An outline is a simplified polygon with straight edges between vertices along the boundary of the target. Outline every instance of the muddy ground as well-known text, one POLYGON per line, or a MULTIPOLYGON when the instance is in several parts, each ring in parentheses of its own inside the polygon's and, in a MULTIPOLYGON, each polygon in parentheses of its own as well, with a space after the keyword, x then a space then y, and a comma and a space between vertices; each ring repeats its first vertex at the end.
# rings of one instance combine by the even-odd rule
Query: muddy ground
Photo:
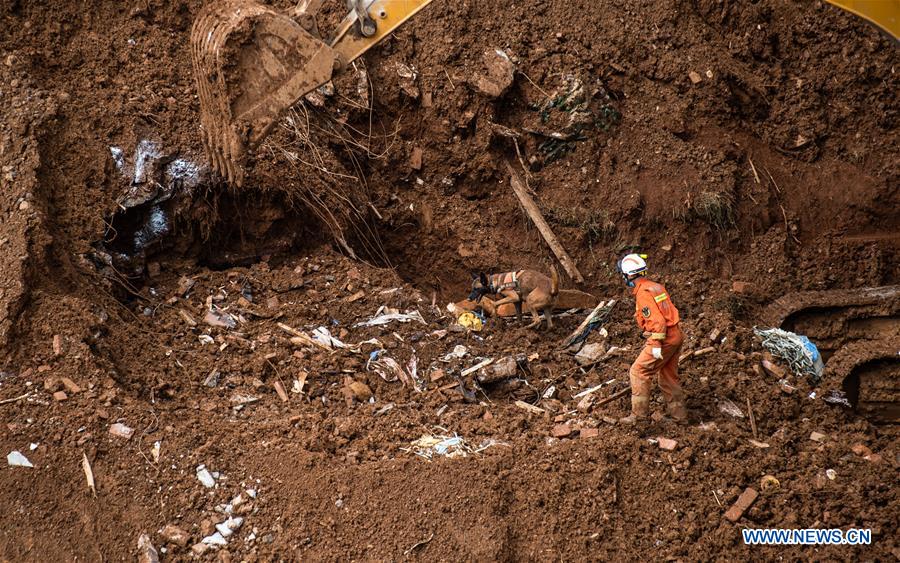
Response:
MULTIPOLYGON (((0 347, 0 450, 21 452, 35 467, 0 467, 0 558, 7 560, 126 560, 139 556, 138 538, 145 533, 163 560, 375 559, 508 560, 779 558, 889 560, 898 557, 898 429, 822 399, 845 383, 828 371, 821 385, 787 374, 789 387, 758 367, 762 349, 751 328, 765 321, 766 306, 789 293, 900 284, 900 215, 897 47, 873 27, 822 2, 586 2, 450 2, 439 0, 335 82, 335 90, 300 103, 252 159, 243 189, 229 188, 210 173, 200 144, 198 104, 190 71, 188 32, 200 2, 143 0, 136 3, 5 2, 0 7, 0 347), (619 301, 597 342, 624 349, 587 371, 557 345, 584 316, 560 316, 551 331, 534 332, 513 321, 491 320, 482 332, 459 331, 445 306, 466 296, 471 271, 546 270, 556 261, 510 190, 505 160, 522 167, 536 201, 585 278, 581 285, 564 276, 562 285, 619 301), (627 367, 641 344, 614 260, 633 248, 649 253, 653 275, 666 284, 681 312, 689 351, 716 348, 682 363, 692 421, 683 427, 660 417, 641 430, 614 424, 628 410, 624 401, 588 406, 575 394, 609 380, 595 401, 627 386, 627 367), (739 530, 744 527, 871 528, 874 543, 861 547, 745 547, 739 530), (481 359, 526 355, 529 370, 492 386, 455 375, 481 359), (410 444, 426 434, 459 435, 468 446, 466 457, 423 459, 410 444), (486 93, 478 83, 495 49, 504 50, 516 68, 508 89, 486 93), (415 357, 417 381, 386 381, 367 362, 380 349, 407 370, 415 357), (321 326, 352 348, 329 350, 296 340, 279 323, 308 334, 321 326), (357 328, 383 306, 422 314, 422 321, 357 328), (226 520, 226 505, 243 522, 222 547, 199 543, 226 520), (736 523, 723 516, 747 486, 761 495, 736 523), (197 479, 201 463, 212 474, 212 488, 197 479), (85 484, 84 459, 93 470, 94 492, 85 484), (743 418, 722 412, 726 400, 740 408, 743 418), (673 451, 660 449, 659 436, 678 441, 673 451), (468 349, 463 358, 443 358, 461 344, 468 349), (134 431, 128 438, 114 435, 117 423, 134 431), (579 84, 583 96, 559 102, 579 84), (765 474, 780 482, 762 489, 765 474)), ((889 316, 862 339, 889 337, 897 319, 889 316)), ((875 369, 896 378, 895 360, 875 369)))

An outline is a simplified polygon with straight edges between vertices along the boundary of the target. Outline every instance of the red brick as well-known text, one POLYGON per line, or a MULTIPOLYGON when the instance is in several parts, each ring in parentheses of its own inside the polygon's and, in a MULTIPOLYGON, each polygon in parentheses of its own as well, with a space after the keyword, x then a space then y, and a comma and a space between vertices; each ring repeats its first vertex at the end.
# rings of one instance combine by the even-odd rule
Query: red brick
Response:
POLYGON ((566 424, 558 424, 553 427, 551 432, 552 436, 559 438, 567 437, 572 433, 572 429, 570 425, 566 424))
POLYGON ((67 400, 67 394, 63 391, 58 391, 54 393, 53 394, 54 401, 55 400, 59 402, 67 400))
POLYGON ((658 440, 658 444, 661 449, 669 451, 674 451, 677 447, 677 441, 671 439, 660 437, 658 440))
POLYGON ((729 509, 725 514, 725 517, 732 522, 735 522, 740 519, 746 510, 754 503, 758 496, 758 492, 752 488, 747 487, 741 494, 737 500, 729 509))

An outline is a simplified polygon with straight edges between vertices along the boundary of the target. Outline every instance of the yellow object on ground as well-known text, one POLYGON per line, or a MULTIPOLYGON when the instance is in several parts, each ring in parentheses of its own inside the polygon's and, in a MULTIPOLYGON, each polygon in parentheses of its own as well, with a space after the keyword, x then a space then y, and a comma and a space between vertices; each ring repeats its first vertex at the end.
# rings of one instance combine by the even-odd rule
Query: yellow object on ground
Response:
POLYGON ((869 21, 887 32, 896 40, 900 40, 900 0, 826 0, 830 3, 869 21))
POLYGON ((458 324, 468 329, 475 331, 481 331, 483 328, 483 322, 478 316, 471 312, 465 312, 458 317, 458 324))

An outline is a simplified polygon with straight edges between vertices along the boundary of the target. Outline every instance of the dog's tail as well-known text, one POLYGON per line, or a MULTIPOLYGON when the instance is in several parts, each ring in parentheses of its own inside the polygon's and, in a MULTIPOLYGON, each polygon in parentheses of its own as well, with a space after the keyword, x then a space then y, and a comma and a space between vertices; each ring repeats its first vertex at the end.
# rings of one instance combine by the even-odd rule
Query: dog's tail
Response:
POLYGON ((551 265, 551 286, 550 295, 555 298, 559 293, 559 276, 557 270, 555 266, 551 265))

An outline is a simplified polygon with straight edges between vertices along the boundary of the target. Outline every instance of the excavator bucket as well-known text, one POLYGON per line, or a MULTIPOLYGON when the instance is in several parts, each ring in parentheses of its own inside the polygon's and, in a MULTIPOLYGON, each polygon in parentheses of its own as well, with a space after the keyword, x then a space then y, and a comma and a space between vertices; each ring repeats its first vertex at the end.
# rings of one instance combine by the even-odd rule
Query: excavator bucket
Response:
POLYGON ((261 143, 283 112, 316 87, 329 80, 333 71, 335 53, 328 45, 305 30, 293 19, 266 6, 245 0, 227 0, 208 4, 195 20, 191 33, 191 54, 200 103, 202 135, 212 166, 230 182, 240 185, 243 178, 243 163, 248 152, 261 143))

